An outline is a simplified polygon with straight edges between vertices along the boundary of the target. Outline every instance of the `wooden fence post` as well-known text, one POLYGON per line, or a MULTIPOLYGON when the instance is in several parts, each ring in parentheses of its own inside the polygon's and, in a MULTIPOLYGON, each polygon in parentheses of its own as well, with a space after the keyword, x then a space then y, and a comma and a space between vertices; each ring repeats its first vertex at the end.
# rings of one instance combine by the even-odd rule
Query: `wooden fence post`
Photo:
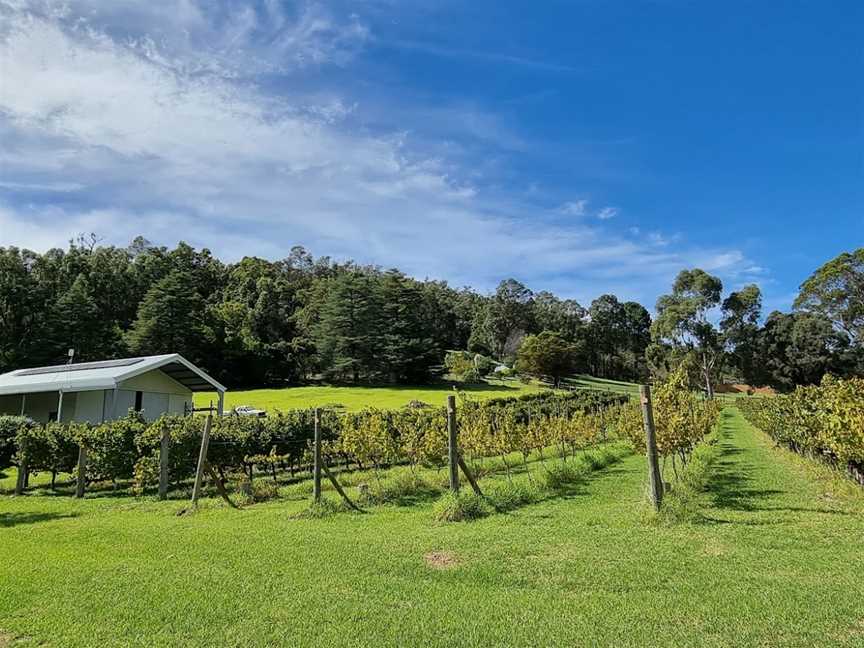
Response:
POLYGON ((169 482, 169 468, 170 446, 170 432, 166 425, 162 435, 160 449, 159 499, 162 500, 167 499, 167 494, 169 482))
POLYGON ((200 495, 204 472, 207 461, 207 456, 212 420, 212 413, 208 413, 204 428, 196 474, 193 490, 192 499, 192 506, 196 506, 200 495))
POLYGON ((313 485, 313 500, 317 505, 321 500, 321 484, 322 468, 321 445, 321 438, 320 415, 318 408, 314 409, 314 444, 313 485))
POLYGON ((456 409, 456 400, 454 395, 449 395, 447 401, 448 450, 449 470, 449 480, 450 490, 454 493, 458 493, 459 489, 458 458, 459 460, 458 447, 456 409))
POLYGON ((650 490, 650 498, 655 510, 659 510, 663 499, 663 485, 658 462, 653 411, 650 387, 646 385, 640 385, 640 400, 646 437, 646 451, 648 463, 650 490))
POLYGON ((27 485, 27 471, 28 473, 26 454, 26 441, 22 441, 22 444, 19 450, 21 460, 20 461, 18 468, 15 490, 15 495, 22 495, 27 485))
POLYGON ((483 497, 483 494, 477 482, 472 473, 468 467, 460 453, 458 456, 458 462, 463 472, 470 484, 476 495, 483 497))
POLYGON ((87 450, 86 445, 82 443, 79 448, 77 467, 76 494, 76 498, 83 498, 85 493, 86 481, 87 450))

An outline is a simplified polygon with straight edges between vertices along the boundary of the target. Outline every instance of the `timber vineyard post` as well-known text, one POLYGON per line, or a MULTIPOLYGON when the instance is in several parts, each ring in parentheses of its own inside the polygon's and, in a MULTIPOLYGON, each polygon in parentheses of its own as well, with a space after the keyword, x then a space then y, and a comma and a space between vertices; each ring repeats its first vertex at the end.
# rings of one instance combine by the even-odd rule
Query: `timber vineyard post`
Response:
POLYGON ((450 490, 454 493, 458 493, 459 489, 458 460, 459 460, 457 430, 456 407, 456 400, 454 395, 449 395, 447 401, 448 450, 449 470, 449 480, 450 490))
POLYGON ((314 459, 313 468, 314 472, 313 481, 313 501, 318 504, 321 499, 321 478, 322 474, 321 447, 321 437, 320 414, 317 408, 314 411, 314 459))
POLYGON ((209 444, 210 434, 212 423, 212 414, 208 413, 203 432, 198 464, 197 468, 192 497, 192 505, 195 507, 200 496, 204 472, 207 461, 207 455, 209 444))
POLYGON ((77 467, 76 498, 83 498, 85 493, 86 479, 87 449, 83 442, 79 447, 77 467))
POLYGON ((658 461, 653 410, 650 387, 643 384, 640 388, 640 400, 646 437, 646 451, 648 463, 650 487, 650 497, 655 510, 659 510, 663 499, 663 486, 658 461))
POLYGON ((160 463, 159 486, 159 500, 165 500, 167 496, 169 477, 169 464, 170 442, 170 432, 166 425, 162 435, 160 450, 160 463))

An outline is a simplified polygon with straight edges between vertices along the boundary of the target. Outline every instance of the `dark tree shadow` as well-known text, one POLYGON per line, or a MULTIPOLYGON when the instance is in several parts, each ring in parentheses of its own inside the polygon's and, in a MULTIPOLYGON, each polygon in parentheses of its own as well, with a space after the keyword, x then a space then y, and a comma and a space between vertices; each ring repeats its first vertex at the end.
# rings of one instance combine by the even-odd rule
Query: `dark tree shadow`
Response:
POLYGON ((0 513, 0 527, 6 528, 26 524, 33 524, 61 519, 74 518, 79 516, 76 514, 38 513, 30 513, 25 512, 21 513, 0 513))
MULTIPOLYGON (((801 512, 838 515, 852 515, 852 513, 824 508, 788 507, 772 505, 771 499, 786 492, 778 489, 753 487, 754 475, 760 468, 746 458, 746 452, 729 441, 727 430, 720 442, 721 456, 715 464, 710 482, 704 492, 711 498, 711 505, 716 509, 744 512, 801 512)), ((703 522, 710 524, 737 524, 745 526, 755 526, 784 524, 785 520, 741 520, 731 521, 708 516, 703 514, 701 518, 703 522)))

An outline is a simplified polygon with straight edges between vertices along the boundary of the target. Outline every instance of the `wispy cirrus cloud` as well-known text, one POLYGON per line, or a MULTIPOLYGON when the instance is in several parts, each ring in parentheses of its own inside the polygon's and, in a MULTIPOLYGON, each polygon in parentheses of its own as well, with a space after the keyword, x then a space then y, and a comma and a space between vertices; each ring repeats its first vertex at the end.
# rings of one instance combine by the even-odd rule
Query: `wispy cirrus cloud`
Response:
POLYGON ((188 0, 102 4, 94 1, 68 2, 58 11, 51 2, 0 1, 0 170, 0 244, 44 248, 61 245, 78 233, 92 231, 119 245, 140 234, 165 245, 183 239, 232 259, 248 254, 277 258, 299 243, 316 253, 399 267, 419 277, 430 276, 487 289, 504 277, 515 275, 530 285, 587 300, 607 290, 649 303, 682 266, 700 265, 722 274, 750 264, 735 250, 657 244, 637 232, 629 237, 605 226, 614 208, 601 208, 594 223, 560 216, 586 216, 589 204, 582 198, 554 208, 540 203, 535 196, 505 189, 501 178, 477 175, 478 160, 449 155, 446 147, 432 146, 416 124, 407 130, 396 120, 390 129, 366 128, 356 99, 333 87, 307 92, 294 75, 351 63, 372 33, 359 16, 338 14, 322 5, 299 3, 289 10, 283 3, 201 3, 188 0), (257 81, 276 69, 283 81, 275 88, 257 81))

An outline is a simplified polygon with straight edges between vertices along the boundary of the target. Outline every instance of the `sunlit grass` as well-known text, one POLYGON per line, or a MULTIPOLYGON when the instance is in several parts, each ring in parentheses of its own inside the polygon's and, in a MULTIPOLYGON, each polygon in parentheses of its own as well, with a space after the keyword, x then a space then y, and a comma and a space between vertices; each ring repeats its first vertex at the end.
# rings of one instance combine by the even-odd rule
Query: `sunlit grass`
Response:
MULTIPOLYGON (((478 399, 513 396, 543 390, 541 386, 513 381, 492 381, 479 385, 467 385, 458 383, 412 386, 312 386, 271 389, 243 390, 226 392, 225 410, 241 405, 248 405, 260 409, 275 410, 301 409, 329 405, 340 404, 350 411, 354 411, 369 407, 390 409, 402 407, 412 401, 421 401, 434 406, 445 406, 447 396, 458 390, 478 399)), ((205 406, 216 400, 216 394, 202 393, 195 396, 196 406, 205 406)))
MULTIPOLYGON (((864 638, 862 538, 864 534, 864 495, 834 472, 778 449, 733 411, 724 417, 718 456, 710 468, 691 523, 659 525, 646 515, 644 458, 633 454, 588 473, 556 494, 545 493, 541 477, 554 465, 531 462, 531 476, 516 470, 510 479, 499 471, 480 482, 508 513, 494 512, 472 522, 437 522, 433 510, 447 471, 418 471, 434 492, 381 505, 365 505, 365 514, 325 511, 321 516, 296 517, 310 506, 305 485, 284 486, 280 498, 236 511, 208 496, 196 514, 176 517, 185 502, 101 495, 78 501, 65 496, 0 497, 0 642, 19 636, 32 645, 77 646, 369 646, 551 646, 555 645, 676 646, 860 646, 864 638)), ((411 488, 409 467, 379 476, 391 495, 411 488)), ((369 471, 342 476, 352 495, 377 478, 369 471)))

